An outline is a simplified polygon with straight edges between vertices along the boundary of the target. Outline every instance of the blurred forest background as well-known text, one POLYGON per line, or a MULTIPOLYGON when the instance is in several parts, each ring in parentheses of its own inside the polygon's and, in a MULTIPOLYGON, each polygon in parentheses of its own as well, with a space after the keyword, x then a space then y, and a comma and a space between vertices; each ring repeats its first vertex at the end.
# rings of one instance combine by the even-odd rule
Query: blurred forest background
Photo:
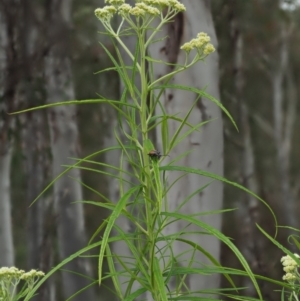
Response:
MULTIPOLYGON (((116 117, 110 108, 101 104, 43 110, 14 116, 6 113, 48 103, 73 99, 97 99, 97 93, 111 99, 119 99, 120 82, 115 72, 94 74, 112 64, 98 42, 104 43, 109 50, 114 51, 108 36, 99 35, 100 24, 94 15, 94 9, 104 5, 103 1, 55 0, 0 0, 0 221, 0 266, 16 266, 23 269, 37 268, 46 272, 63 258, 84 246, 108 213, 98 208, 74 203, 75 215, 69 217, 68 199, 64 199, 58 207, 68 227, 59 227, 58 217, 53 208, 53 195, 65 196, 64 186, 78 192, 81 188, 79 182, 71 179, 63 180, 43 194, 37 202, 29 208, 32 202, 65 165, 74 162, 67 157, 84 157, 107 146, 113 132, 112 120, 116 117), (58 128, 65 123, 71 124, 71 130, 59 134, 58 128), (50 55, 56 52, 62 53, 59 60, 50 55)), ((221 100, 237 122, 239 133, 235 130, 228 118, 224 116, 224 174, 226 178, 244 185, 262 197, 275 212, 279 224, 299 228, 300 166, 299 104, 300 90, 300 10, 293 1, 263 0, 212 0, 205 3, 210 6, 218 41, 220 88, 221 100)), ((232 187, 224 186, 224 208, 235 208, 239 209, 223 215, 223 232, 233 239, 244 255, 255 273, 280 280, 283 274, 280 259, 283 254, 256 229, 255 222, 274 235, 274 219, 266 207, 248 195, 232 187)), ((82 182, 105 195, 109 195, 110 179, 103 174, 83 169, 81 173, 82 182)), ((61 277, 58 273, 41 292, 37 300, 63 300, 61 277)), ((225 266, 239 267, 238 262, 225 246, 221 251, 221 261, 225 266)), ((261 283, 265 300, 279 300, 280 296, 269 283, 261 283)), ((83 191, 76 194, 80 199, 100 201, 99 194, 83 186, 83 191)), ((97 289, 97 300, 114 300, 106 284, 97 289)), ((277 238, 284 245, 293 250, 287 239, 291 229, 281 228, 277 238)), ((96 275, 96 260, 85 267, 90 275, 96 275)), ((246 279, 236 279, 238 286, 247 286, 246 279)), ((71 176, 78 179, 80 173, 78 169, 71 176)), ((82 267, 80 258, 75 264, 82 267)), ((91 294, 84 299, 92 300, 91 294)), ((100 155, 99 160, 108 160, 100 155)))

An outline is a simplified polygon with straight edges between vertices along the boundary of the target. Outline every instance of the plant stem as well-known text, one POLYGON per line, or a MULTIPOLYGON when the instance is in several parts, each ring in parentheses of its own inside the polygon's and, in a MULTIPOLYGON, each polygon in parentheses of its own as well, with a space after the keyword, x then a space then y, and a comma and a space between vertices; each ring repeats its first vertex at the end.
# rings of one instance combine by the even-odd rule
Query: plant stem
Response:
MULTIPOLYGON (((143 152, 143 160, 142 164, 144 172, 144 181, 147 185, 144 187, 145 201, 146 219, 148 234, 149 247, 147 248, 148 252, 149 266, 149 270, 151 279, 152 293, 155 292, 156 285, 153 273, 154 266, 155 250, 155 237, 154 233, 155 225, 155 215, 157 210, 152 210, 152 206, 151 197, 152 178, 148 153, 149 151, 144 143, 148 140, 148 128, 147 103, 148 89, 146 63, 146 46, 145 41, 146 33, 145 29, 141 29, 138 38, 140 45, 140 51, 141 69, 140 73, 141 81, 141 106, 140 113, 142 134, 143 144, 144 145, 143 152)), ((154 207, 158 206, 155 202, 154 207)))

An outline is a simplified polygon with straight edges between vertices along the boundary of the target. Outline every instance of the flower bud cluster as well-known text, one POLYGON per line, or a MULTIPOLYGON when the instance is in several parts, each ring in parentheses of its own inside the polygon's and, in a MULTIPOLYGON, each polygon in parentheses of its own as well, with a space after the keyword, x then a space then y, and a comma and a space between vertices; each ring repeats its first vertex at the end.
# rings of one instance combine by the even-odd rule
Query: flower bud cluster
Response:
POLYGON ((43 272, 32 269, 31 271, 27 272, 26 272, 23 270, 19 270, 18 268, 14 267, 4 267, 0 268, 0 280, 4 280, 9 279, 7 280, 18 279, 27 280, 31 278, 33 279, 34 278, 41 277, 45 275, 43 272))
POLYGON ((161 10, 167 7, 173 8, 175 11, 180 12, 185 11, 186 9, 184 5, 177 0, 139 0, 142 2, 146 4, 147 5, 157 7, 161 10))
POLYGON ((112 5, 110 6, 106 6, 103 8, 98 8, 95 10, 95 14, 98 19, 103 22, 110 22, 110 21, 113 16, 117 11, 116 7, 112 5))
MULTIPOLYGON (((281 258, 281 262, 283 266, 283 270, 287 273, 283 276, 283 280, 290 281, 294 281, 297 277, 297 273, 298 264, 291 256, 287 255, 281 258)), ((294 254, 295 256, 296 257, 300 259, 300 257, 298 254, 294 254)))
POLYGON ((1 280, 5 279, 9 279, 10 280, 14 278, 21 278, 23 274, 24 276, 25 271, 24 270, 20 270, 15 267, 9 267, 11 268, 6 267, 2 267, 1 269, 0 267, 0 278, 1 280))
POLYGON ((197 38, 193 39, 189 42, 186 43, 181 46, 181 49, 187 52, 188 53, 195 49, 206 56, 215 51, 215 50, 214 46, 210 43, 210 38, 206 33, 202 32, 200 32, 197 36, 197 38))
POLYGON ((125 18, 131 15, 138 17, 143 17, 147 15, 155 16, 156 15, 160 15, 164 8, 169 7, 176 12, 186 11, 186 7, 177 0, 138 0, 134 7, 126 3, 125 4, 125 0, 105 0, 105 3, 110 4, 102 8, 96 8, 95 13, 96 17, 102 22, 109 22, 115 13, 116 14, 118 11, 118 14, 125 18))
POLYGON ((12 300, 7 298, 10 296, 12 290, 15 290, 16 286, 20 283, 21 279, 25 281, 26 288, 30 290, 39 278, 44 276, 45 275, 42 271, 33 270, 26 272, 15 267, 4 267, 0 268, 0 301, 5 300, 12 300))
POLYGON ((45 274, 43 272, 32 269, 28 272, 24 273, 21 277, 22 280, 34 279, 36 278, 43 277, 45 274))

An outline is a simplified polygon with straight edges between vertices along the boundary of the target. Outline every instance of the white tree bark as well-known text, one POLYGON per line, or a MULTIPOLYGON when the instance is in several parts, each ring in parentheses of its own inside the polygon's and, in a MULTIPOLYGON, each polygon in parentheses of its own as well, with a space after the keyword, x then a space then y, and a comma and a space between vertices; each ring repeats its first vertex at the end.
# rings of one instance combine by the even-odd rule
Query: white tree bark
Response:
MULTIPOLYGON (((295 213, 295 202, 290 185, 289 162, 293 123, 295 118, 293 114, 284 118, 284 110, 283 106, 284 100, 284 78, 289 70, 287 70, 287 66, 289 58, 288 43, 289 34, 288 30, 284 29, 282 25, 279 53, 279 60, 275 72, 273 72, 271 79, 272 83, 273 103, 274 138, 277 152, 277 165, 282 199, 285 204, 283 214, 288 225, 294 227, 299 227, 295 213)), ((293 99, 293 95, 288 95, 289 99, 292 96, 289 102, 288 109, 288 114, 295 109, 295 100, 293 99)), ((289 83, 289 91, 292 91, 291 86, 292 83, 289 83)))
POLYGON ((43 228, 44 209, 43 200, 40 200, 32 206, 30 206, 33 201, 42 190, 44 185, 44 164, 43 164, 46 154, 41 152, 44 151, 42 143, 43 136, 46 132, 42 121, 43 115, 41 111, 38 111, 25 117, 25 122, 22 133, 24 160, 24 167, 27 177, 27 198, 26 200, 28 205, 27 220, 27 260, 28 268, 39 268, 40 264, 40 258, 43 228))
MULTIPOLYGON (((86 238, 84 222, 84 216, 83 205, 80 203, 73 203, 83 199, 81 185, 78 181, 81 179, 79 170, 72 169, 69 173, 56 181, 54 185, 54 195, 55 209, 57 216, 57 229, 60 259, 62 260, 74 253, 85 246, 86 238)), ((61 173, 64 169, 63 165, 75 163, 70 158, 78 158, 78 132, 75 115, 76 113, 75 107, 66 106, 51 109, 48 116, 50 129, 51 141, 51 147, 53 159, 53 176, 55 177, 61 173)), ((66 59, 49 58, 46 65, 48 84, 47 82, 48 102, 57 102, 63 99, 74 99, 74 94, 70 74, 70 62, 66 59), (57 77, 57 69, 62 73, 57 77)), ((75 274, 63 272, 63 277, 64 295, 68 297, 83 287, 86 281, 75 274)), ((67 269, 89 276, 91 272, 86 261, 81 258, 77 258, 68 265, 67 269)), ((83 293, 74 299, 77 300, 85 300, 87 293, 83 293)))
MULTIPOLYGON (((0 266, 14 266, 14 251, 12 229, 11 210, 10 181, 11 161, 12 155, 12 151, 10 147, 4 151, 1 143, 0 156, 0 212, 0 266)), ((2 142, 2 138, 0 141, 2 142)))
MULTIPOLYGON (((8 16, 0 13, 0 93, 1 97, 0 106, 0 266, 14 266, 14 251, 12 227, 11 208, 11 192, 10 180, 12 151, 12 140, 9 133, 11 129, 12 122, 12 118, 7 117, 8 103, 14 101, 14 93, 11 95, 7 93, 7 85, 10 85, 9 80, 12 74, 8 74, 11 61, 7 56, 8 52, 8 27, 7 20, 8 16)), ((5 5, 4 3, 0 3, 0 8, 5 5)))
MULTIPOLYGON (((84 221, 84 212, 82 203, 73 203, 83 200, 82 189, 80 182, 81 178, 79 169, 72 169, 68 174, 58 179, 54 185, 54 204, 57 220, 56 219, 59 248, 60 261, 64 259, 85 246, 87 240, 86 237, 84 221)), ((64 1, 57 3, 53 1, 51 6, 53 17, 53 30, 52 34, 55 39, 45 63, 47 88, 48 99, 48 103, 70 100, 75 98, 70 61, 68 50, 69 50, 68 39, 70 35, 71 23, 71 7, 72 1, 64 1)), ((56 177, 66 168, 62 165, 74 164, 74 160, 70 159, 79 157, 78 136, 78 129, 76 121, 76 106, 62 106, 52 108, 48 114, 48 118, 50 129, 52 157, 53 157, 53 176, 56 177)), ((87 260, 81 258, 77 258, 64 267, 71 271, 82 275, 82 277, 70 272, 63 272, 63 288, 65 298, 69 297, 89 283, 85 277, 91 275, 90 265, 87 260)), ((94 300, 93 290, 89 289, 76 296, 73 300, 94 300)))
MULTIPOLYGON (((192 151, 176 164, 208 171, 223 176, 223 127, 220 109, 208 99, 201 98, 191 114, 188 121, 194 125, 210 119, 214 120, 193 133, 170 153, 170 158, 166 157, 166 162, 185 152, 192 151)), ((186 0, 181 2, 186 6, 187 10, 185 14, 176 16, 174 23, 170 23, 161 35, 170 37, 153 45, 150 50, 152 57, 173 63, 183 64, 185 59, 185 53, 178 48, 183 44, 196 37, 199 32, 205 32, 211 37, 212 43, 217 49, 217 39, 211 14, 209 1, 201 0, 202 1, 186 0)), ((215 98, 220 99, 218 67, 218 53, 216 52, 207 58, 204 63, 199 63, 192 68, 175 76, 173 84, 190 86, 200 89, 204 89, 215 98)), ((213 182, 204 190, 193 197, 191 201, 181 209, 186 215, 221 209, 223 196, 223 185, 219 182, 213 182)), ((169 208, 171 212, 190 194, 211 181, 204 177, 188 174, 174 185, 168 194, 169 208)), ((196 95, 181 90, 171 91, 168 88, 160 99, 168 115, 176 115, 183 118, 196 100, 196 95)), ((203 247, 217 259, 220 259, 220 242, 215 238, 208 235, 190 234, 189 239, 203 247)), ((188 278, 188 286, 192 291, 213 288, 219 287, 219 275, 214 275, 209 277, 194 275, 188 278)), ((201 220, 220 230, 221 226, 221 215, 216 215, 201 216, 201 220)), ((180 231, 185 225, 181 220, 166 228, 165 235, 180 231)), ((198 252, 195 258, 195 267, 201 267, 201 264, 212 264, 205 256, 198 252)), ((161 65, 154 66, 155 79, 170 71, 168 67, 161 65)), ((187 249, 186 245, 175 242, 173 252, 178 255, 187 249)), ((174 134, 179 125, 176 121, 169 121, 170 137, 174 134)), ((169 184, 174 181, 183 174, 177 172, 168 173, 169 184)), ((162 151, 161 140, 161 129, 157 130, 158 143, 157 148, 162 151)), ((199 231, 198 227, 189 227, 189 231, 199 231)), ((159 109, 156 115, 160 115, 159 109)))

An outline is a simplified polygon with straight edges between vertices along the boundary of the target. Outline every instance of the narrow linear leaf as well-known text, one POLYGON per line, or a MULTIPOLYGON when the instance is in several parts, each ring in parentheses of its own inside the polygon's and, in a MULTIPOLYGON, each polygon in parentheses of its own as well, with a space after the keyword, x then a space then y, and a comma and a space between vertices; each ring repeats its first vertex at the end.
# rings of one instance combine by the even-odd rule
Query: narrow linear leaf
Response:
POLYGON ((162 276, 160 268, 158 259, 155 256, 154 261, 153 274, 158 291, 160 295, 160 300, 164 301, 168 301, 168 298, 166 292, 165 282, 163 276, 162 276))
POLYGON ((94 248, 99 246, 103 243, 101 241, 96 243, 95 243, 84 248, 73 254, 61 262, 55 267, 51 270, 39 281, 38 282, 29 293, 24 300, 25 301, 29 301, 43 283, 48 279, 57 271, 65 265, 74 259, 94 248))
POLYGON ((162 142, 163 150, 164 155, 167 151, 167 148, 169 144, 169 123, 167 119, 165 118, 162 119, 161 130, 162 142))
MULTIPOLYGON (((37 110, 50 108, 51 107, 63 106, 70 105, 76 105, 89 104, 106 103, 110 104, 120 105, 120 101, 116 100, 102 99, 89 99, 85 100, 71 100, 60 102, 53 103, 35 107, 15 112, 8 113, 10 114, 8 115, 12 115, 24 113, 37 110)), ((126 104, 122 103, 122 105, 124 105, 135 108, 137 107, 133 104, 126 104)))
POLYGON ((137 297, 141 295, 147 291, 145 288, 141 288, 137 290, 133 293, 125 298, 124 301, 132 301, 136 299, 137 297))
POLYGON ((120 279, 116 276, 117 274, 115 268, 115 264, 113 260, 113 256, 110 249, 109 244, 106 245, 107 259, 108 265, 113 283, 116 293, 116 294, 120 300, 123 300, 122 294, 121 287, 119 280, 120 279))
POLYGON ((217 105, 227 116, 231 121, 234 126, 237 130, 238 132, 238 128, 233 118, 229 112, 223 105, 223 104, 212 96, 202 90, 193 87, 178 85, 173 84, 170 84, 166 85, 159 85, 152 88, 153 89, 166 89, 166 88, 182 90, 193 92, 198 94, 198 95, 206 97, 208 99, 217 105))
POLYGON ((273 238, 257 224, 256 225, 261 232, 275 245, 280 249, 286 254, 290 256, 292 258, 300 265, 300 259, 293 254, 295 253, 293 253, 278 242, 273 238))
POLYGON ((96 280, 82 288, 77 291, 67 299, 66 300, 66 301, 70 301, 71 300, 78 295, 79 295, 84 291, 96 284, 97 284, 97 280, 96 280))
MULTIPOLYGON (((94 75, 99 74, 105 72, 112 71, 116 71, 117 73, 118 69, 115 67, 109 67, 95 72, 93 73, 94 75)), ((127 67, 125 68, 130 70, 134 67, 130 66, 126 66, 127 67)))
MULTIPOLYGON (((204 255, 215 265, 221 268, 222 268, 222 266, 212 255, 199 245, 189 240, 188 240, 181 238, 176 238, 177 241, 180 241, 190 245, 191 246, 195 249, 196 249, 204 255)), ((229 275, 225 273, 224 275, 228 281, 232 286, 232 287, 236 288, 236 287, 233 281, 229 275)))
POLYGON ((298 249, 299 251, 300 249, 300 244, 298 240, 293 236, 291 238, 294 242, 298 249))
POLYGON ((193 104, 185 116, 183 120, 174 134, 170 142, 169 146, 169 150, 173 149, 174 145, 175 142, 180 133, 188 119, 190 115, 193 110, 199 99, 199 95, 196 100, 195 100, 193 104))
POLYGON ((118 146, 113 146, 115 147, 110 147, 93 153, 87 156, 82 159, 80 159, 73 165, 67 168, 62 172, 47 185, 42 191, 33 201, 30 205, 31 206, 50 188, 57 180, 66 174, 72 169, 77 167, 85 160, 92 158, 107 151, 119 149, 121 148, 118 146))
POLYGON ((99 285, 101 284, 102 276, 102 271, 103 261, 107 244, 109 239, 110 233, 113 227, 116 220, 119 216, 121 212, 126 205, 127 201, 136 191, 141 189, 141 186, 137 186, 132 188, 125 194, 123 196, 118 202, 114 210, 111 215, 108 219, 107 225, 103 235, 102 241, 102 245, 100 249, 100 251, 98 265, 99 285))
MULTIPOLYGON (((275 214, 269 205, 261 198, 250 190, 243 186, 235 182, 230 181, 225 178, 218 175, 201 170, 183 166, 173 166, 167 165, 165 166, 161 166, 160 169, 162 171, 181 171, 183 172, 196 174, 210 178, 223 182, 236 187, 248 193, 263 203, 269 210, 273 217, 275 224, 276 227, 277 225, 277 220, 275 214)), ((276 228, 275 233, 275 238, 277 234, 277 227, 276 228)))
POLYGON ((200 220, 194 218, 180 213, 163 212, 160 214, 170 217, 178 218, 181 219, 198 226, 204 229, 224 243, 231 249, 238 259, 244 268, 251 280, 253 284, 260 299, 263 300, 263 298, 258 284, 253 273, 252 272, 250 267, 248 263, 244 257, 237 248, 228 237, 224 235, 224 234, 213 227, 205 223, 200 220))

